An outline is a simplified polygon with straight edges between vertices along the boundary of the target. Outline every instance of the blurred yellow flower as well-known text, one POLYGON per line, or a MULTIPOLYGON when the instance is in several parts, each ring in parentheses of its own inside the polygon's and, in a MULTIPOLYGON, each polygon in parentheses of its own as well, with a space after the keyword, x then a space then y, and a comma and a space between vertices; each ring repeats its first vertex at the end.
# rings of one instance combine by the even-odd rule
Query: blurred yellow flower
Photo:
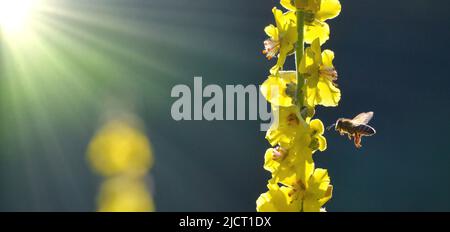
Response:
POLYGON ((101 186, 98 198, 98 211, 103 212, 150 212, 155 210, 154 203, 146 185, 144 181, 138 178, 125 176, 121 176, 108 179, 101 186))
POLYGON ((281 70, 289 53, 293 52, 294 48, 294 45, 297 41, 297 35, 296 18, 295 13, 291 12, 284 13, 275 7, 272 10, 275 18, 276 26, 271 24, 264 29, 269 38, 263 42, 265 48, 263 52, 269 60, 279 55, 278 56, 277 64, 269 72, 274 75, 278 73, 279 70, 281 70))
POLYGON ((138 129, 127 122, 118 120, 114 120, 107 123, 95 136, 91 142, 88 149, 88 157, 92 166, 96 171, 105 176, 111 176, 125 173, 135 175, 144 175, 153 164, 153 158, 149 142, 146 136, 138 129))
POLYGON ((304 74, 306 78, 306 103, 311 107, 318 105, 326 106, 328 107, 337 106, 341 97, 341 93, 334 81, 336 81, 338 76, 337 72, 333 65, 334 53, 330 50, 321 51, 319 41, 317 38, 306 50, 299 68, 300 72, 304 74))

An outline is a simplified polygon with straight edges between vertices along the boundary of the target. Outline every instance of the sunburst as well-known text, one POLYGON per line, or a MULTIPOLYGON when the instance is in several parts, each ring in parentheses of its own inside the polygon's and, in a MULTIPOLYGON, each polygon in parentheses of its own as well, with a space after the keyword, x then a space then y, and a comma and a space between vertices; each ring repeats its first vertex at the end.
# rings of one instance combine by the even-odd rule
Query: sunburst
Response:
POLYGON ((0 26, 2 31, 7 34, 16 33, 24 30, 30 21, 33 11, 37 6, 40 1, 38 0, 0 0, 0 26))

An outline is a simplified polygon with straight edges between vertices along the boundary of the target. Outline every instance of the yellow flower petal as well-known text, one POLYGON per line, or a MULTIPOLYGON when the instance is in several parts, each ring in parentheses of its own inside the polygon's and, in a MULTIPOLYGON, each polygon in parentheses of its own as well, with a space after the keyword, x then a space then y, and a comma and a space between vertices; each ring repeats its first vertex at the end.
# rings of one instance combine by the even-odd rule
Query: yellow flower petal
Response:
POLYGON ((291 0, 281 0, 280 3, 282 6, 288 10, 296 12, 295 11, 297 10, 295 6, 292 4, 291 0))
MULTIPOLYGON (((295 147, 296 151, 295 150, 296 159, 294 160, 295 164, 293 169, 292 172, 295 177, 295 182, 299 181, 299 180, 303 182, 301 183, 306 183, 306 180, 310 177, 314 170, 315 166, 314 162, 312 158, 312 150, 308 148, 309 143, 308 145, 303 145, 295 147)), ((289 182, 281 182, 284 184, 289 185, 293 184, 292 180, 289 184, 289 182)))
POLYGON ((278 57, 277 62, 275 66, 271 68, 270 73, 273 75, 278 75, 279 71, 283 69, 284 64, 289 51, 290 51, 289 49, 287 50, 285 45, 282 43, 279 56, 278 57))
POLYGON ((325 50, 322 54, 319 41, 320 40, 316 39, 306 51, 300 67, 300 71, 306 74, 307 78, 306 93, 307 104, 311 107, 318 105, 329 107, 337 106, 341 96, 340 90, 335 85, 332 78, 326 72, 322 73, 325 70, 329 69, 334 70, 332 63, 335 54, 329 50, 325 50), (305 63, 308 62, 308 67, 305 63))
POLYGON ((303 212, 320 212, 321 206, 320 201, 317 199, 311 198, 307 198, 303 200, 303 212))
POLYGON ((310 72, 310 68, 311 66, 314 62, 312 58, 311 53, 307 48, 305 51, 305 52, 304 56, 303 56, 298 68, 300 72, 301 73, 305 74, 310 72))
POLYGON ((272 10, 275 20, 277 29, 278 27, 280 31, 281 30, 285 28, 285 22, 286 22, 284 18, 283 12, 275 7, 274 6, 272 10))
POLYGON ((293 204, 288 194, 290 189, 286 187, 277 187, 275 188, 269 189, 269 191, 265 193, 261 194, 257 201, 257 212, 296 212, 300 211, 300 204, 293 204))
POLYGON ((323 51, 321 56, 322 58, 322 63, 324 66, 333 67, 334 67, 333 63, 334 57, 334 52, 330 50, 329 51, 328 49, 323 51))
MULTIPOLYGON (((297 24, 297 17, 295 11, 289 11, 285 13, 284 12, 284 16, 287 21, 293 25, 290 26, 296 26, 297 24)), ((297 34, 296 30, 295 33, 296 34, 297 34)))
POLYGON ((273 75, 277 75, 280 70, 282 70, 285 63, 286 59, 289 54, 291 54, 294 49, 294 43, 295 43, 297 39, 295 36, 295 41, 289 41, 287 37, 283 37, 281 40, 281 46, 279 54, 276 65, 270 70, 270 73, 273 75))
POLYGON ((313 53, 313 55, 314 61, 317 66, 321 65, 322 63, 321 47, 320 41, 319 39, 315 39, 311 44, 310 48, 313 53))
POLYGON ((288 84, 296 84, 296 73, 293 71, 288 71, 286 72, 279 72, 279 74, 275 76, 269 76, 267 80, 264 82, 260 88, 262 95, 272 104, 279 106, 287 107, 292 106, 292 97, 288 96, 286 92, 288 84))
POLYGON ((279 145, 287 149, 291 147, 298 130, 299 126, 302 122, 301 123, 301 118, 298 113, 297 107, 292 106, 290 107, 272 107, 272 112, 274 115, 274 122, 269 129, 266 134, 266 138, 272 146, 279 145))
POLYGON ((316 137, 318 140, 319 146, 319 150, 321 151, 325 151, 327 148, 327 141, 325 137, 321 135, 320 135, 316 137))
POLYGON ((265 159, 264 166, 265 170, 266 170, 272 173, 276 171, 279 168, 280 164, 280 163, 275 160, 273 154, 274 154, 274 150, 275 149, 271 148, 267 150, 265 154, 265 159))
POLYGON ((317 119, 315 119, 310 122, 310 127, 314 132, 314 134, 322 135, 324 132, 324 126, 321 120, 317 119))
POLYGON ((320 205, 322 206, 332 198, 333 187, 332 185, 328 185, 328 188, 326 192, 325 193, 324 197, 322 197, 319 201, 320 205))
POLYGON ((319 96, 320 94, 320 102, 316 103, 327 107, 332 107, 337 106, 341 98, 341 94, 340 90, 336 87, 335 87, 331 81, 326 78, 320 77, 319 81, 317 85, 318 93, 319 96))
POLYGON ((328 187, 330 183, 330 177, 328 176, 328 172, 326 169, 322 169, 318 168, 319 169, 315 169, 313 174, 309 180, 308 185, 309 183, 309 188, 308 190, 310 195, 316 198, 317 199, 324 197, 329 187, 328 187))
POLYGON ((339 1, 340 0, 321 0, 320 10, 317 12, 315 16, 317 20, 323 21, 337 17, 341 11, 341 5, 339 1))
POLYGON ((278 28, 271 24, 272 25, 266 26, 264 30, 267 35, 272 38, 276 40, 280 39, 279 38, 279 35, 278 28))
POLYGON ((312 139, 313 144, 314 144, 312 149, 317 149, 321 151, 322 151, 326 150, 327 146, 327 143, 325 137, 322 136, 322 135, 324 131, 324 126, 322 122, 318 119, 315 119, 310 122, 311 135, 313 140, 312 139))
POLYGON ((305 28, 305 34, 304 38, 306 43, 311 44, 315 39, 319 39, 320 41, 320 45, 324 44, 329 38, 330 33, 330 29, 328 23, 316 21, 311 24, 313 25, 306 25, 305 28))
POLYGON ((277 63, 274 67, 271 68, 270 73, 275 76, 283 67, 287 56, 293 52, 295 43, 296 43, 298 35, 297 36, 296 18, 295 13, 291 12, 284 13, 274 7, 273 12, 275 18, 276 24, 276 32, 274 26, 270 26, 266 27, 265 31, 274 41, 278 41, 280 46, 279 51, 277 63))
POLYGON ((309 106, 321 105, 327 107, 332 107, 337 106, 341 98, 341 94, 339 89, 333 85, 331 81, 326 78, 315 76, 317 77, 308 78, 307 89, 307 101, 309 106))

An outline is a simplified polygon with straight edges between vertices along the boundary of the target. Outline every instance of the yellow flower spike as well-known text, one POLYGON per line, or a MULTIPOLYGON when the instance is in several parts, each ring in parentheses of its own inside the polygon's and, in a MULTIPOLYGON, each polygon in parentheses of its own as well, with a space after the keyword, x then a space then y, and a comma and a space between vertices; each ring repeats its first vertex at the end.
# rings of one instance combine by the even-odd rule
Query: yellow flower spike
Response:
POLYGON ((295 94, 295 88, 293 93, 289 93, 288 85, 296 85, 296 71, 280 71, 277 75, 273 75, 269 76, 267 80, 263 83, 260 89, 263 96, 272 104, 279 106, 288 107, 293 105, 293 100, 292 98, 295 94))
POLYGON ((265 29, 266 34, 270 37, 264 41, 264 48, 263 52, 269 60, 279 55, 278 56, 277 64, 271 69, 271 75, 276 75, 278 71, 282 69, 285 62, 286 58, 294 49, 294 45, 297 41, 297 33, 296 20, 295 13, 291 12, 283 13, 280 9, 279 11, 275 6, 272 11, 274 15, 276 26, 272 25, 267 26, 265 29))
POLYGON ((307 104, 311 107, 318 105, 329 107, 337 106, 341 97, 341 93, 334 81, 336 81, 338 76, 337 72, 332 63, 335 54, 332 51, 328 50, 321 52, 320 44, 317 38, 306 51, 299 68, 302 73, 307 77, 306 86, 307 97, 306 95, 307 104))
POLYGON ((265 48, 264 52, 269 59, 278 56, 277 64, 270 70, 271 74, 261 87, 262 94, 272 105, 275 120, 266 134, 266 138, 274 148, 267 149, 264 159, 264 168, 271 173, 272 177, 267 185, 268 191, 260 195, 257 201, 257 211, 264 212, 294 211, 313 212, 325 212, 324 204, 331 199, 333 189, 326 169, 315 169, 313 155, 317 150, 324 151, 327 147, 327 142, 323 134, 325 129, 323 123, 318 119, 313 119, 316 105, 329 106, 337 106, 342 94, 335 83, 338 77, 337 72, 333 65, 334 53, 329 50, 322 51, 320 46, 329 39, 330 30, 329 26, 325 21, 335 17, 341 12, 341 6, 339 0, 280 0, 281 5, 290 11, 284 14, 275 7, 273 11, 275 18, 276 26, 271 25, 265 28, 265 32, 270 38, 264 42, 265 48), (296 71, 283 72, 282 69, 288 54, 293 53, 295 48, 296 71), (312 44, 308 49, 304 50, 304 43, 312 44))

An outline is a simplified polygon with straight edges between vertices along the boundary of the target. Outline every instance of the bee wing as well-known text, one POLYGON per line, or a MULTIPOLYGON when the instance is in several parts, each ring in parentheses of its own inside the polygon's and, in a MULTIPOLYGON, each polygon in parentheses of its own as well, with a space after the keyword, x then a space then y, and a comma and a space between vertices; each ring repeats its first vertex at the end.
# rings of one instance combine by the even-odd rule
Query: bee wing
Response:
POLYGON ((376 130, 372 127, 368 125, 362 124, 359 125, 355 127, 359 133, 360 135, 365 136, 371 136, 376 134, 376 130))
POLYGON ((368 123, 373 117, 374 113, 372 112, 364 112, 366 113, 361 113, 351 120, 354 124, 360 125, 361 124, 368 124, 368 123))

